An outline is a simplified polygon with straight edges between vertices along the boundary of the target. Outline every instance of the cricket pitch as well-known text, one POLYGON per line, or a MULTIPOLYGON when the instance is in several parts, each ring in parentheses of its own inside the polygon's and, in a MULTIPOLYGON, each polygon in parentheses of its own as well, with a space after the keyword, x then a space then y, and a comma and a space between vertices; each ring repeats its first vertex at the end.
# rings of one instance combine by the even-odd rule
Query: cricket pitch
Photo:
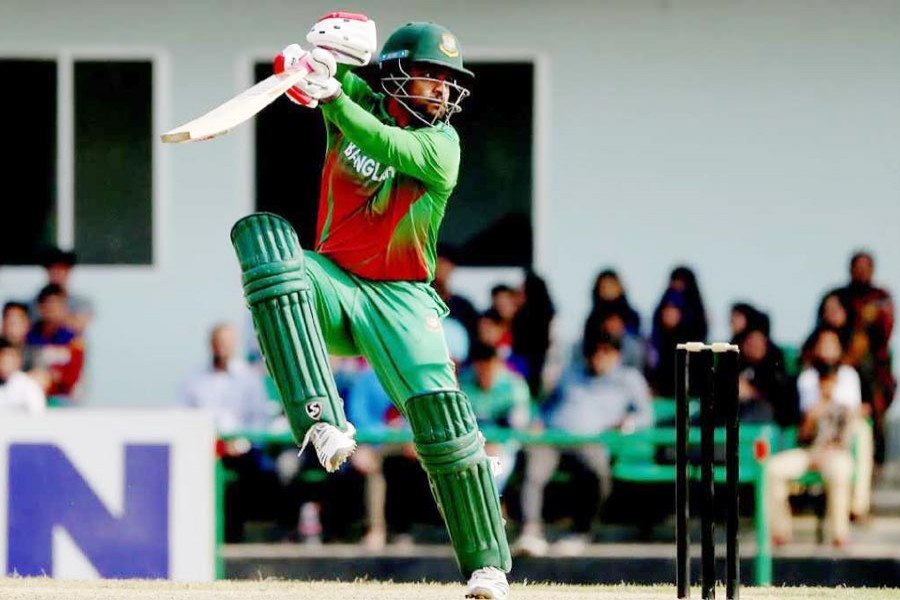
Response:
MULTIPOLYGON (((242 581, 220 581, 212 583, 176 583, 165 581, 136 581, 132 580, 79 582, 41 578, 0 578, 0 599, 45 600, 55 599, 80 600, 241 600, 249 598, 262 600, 464 600, 464 586, 439 584, 397 584, 365 581, 347 582, 303 582, 276 580, 242 581)), ((675 596, 674 586, 573 586, 518 583, 512 586, 510 600, 672 600, 675 596)), ((898 597, 897 589, 755 588, 746 587, 741 590, 742 600, 839 600, 885 600, 898 597)), ((693 590, 692 597, 699 598, 699 590, 693 590)), ((718 590, 718 597, 724 597, 724 590, 718 590)))

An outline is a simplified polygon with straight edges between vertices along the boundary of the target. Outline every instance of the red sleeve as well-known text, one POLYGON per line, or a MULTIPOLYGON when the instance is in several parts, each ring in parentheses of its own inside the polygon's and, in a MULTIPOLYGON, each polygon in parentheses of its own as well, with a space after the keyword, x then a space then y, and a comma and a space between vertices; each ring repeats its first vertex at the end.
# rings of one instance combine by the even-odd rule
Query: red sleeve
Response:
POLYGON ((67 395, 72 393, 80 378, 84 362, 84 344, 82 339, 78 338, 69 343, 70 360, 67 363, 55 365, 50 368, 53 382, 47 395, 67 395))

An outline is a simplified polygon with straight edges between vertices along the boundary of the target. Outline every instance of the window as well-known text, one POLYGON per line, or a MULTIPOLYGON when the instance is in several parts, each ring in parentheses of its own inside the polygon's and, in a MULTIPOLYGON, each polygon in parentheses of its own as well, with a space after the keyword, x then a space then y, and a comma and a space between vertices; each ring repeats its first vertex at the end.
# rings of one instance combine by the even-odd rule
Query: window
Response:
POLYGON ((4 60, 0 61, 0 81, 8 83, 0 97, 0 114, 4 115, 4 125, 7 150, 0 164, 3 186, 2 218, 0 222, 0 264, 30 264, 36 262, 41 249, 55 242, 57 234, 56 212, 57 202, 56 153, 57 145, 57 64, 49 60, 4 60))
MULTIPOLYGON (((255 117, 255 182, 257 210, 273 212, 287 219, 296 228, 302 248, 311 249, 315 246, 316 220, 320 183, 325 151, 325 129, 322 117, 318 110, 303 109, 282 96, 255 117)), ((256 64, 254 70, 255 82, 261 81, 272 74, 272 61, 256 64)))
POLYGON ((154 138, 152 118, 152 64, 148 61, 77 61, 74 65, 74 200, 75 248, 80 262, 91 264, 152 264, 152 142, 154 138))
POLYGON ((462 153, 459 182, 450 202, 440 235, 441 239, 459 248, 460 266, 531 266, 533 259, 533 229, 532 225, 533 185, 532 178, 534 82, 534 64, 529 62, 474 63, 466 64, 475 75, 472 95, 464 101, 462 112, 454 117, 452 122, 461 137, 462 153))
POLYGON ((0 227, 0 264, 39 264, 41 254, 49 245, 75 249, 81 264, 117 264, 144 265, 153 263, 153 193, 153 64, 152 60, 74 59, 54 60, 0 59, 0 81, 14 81, 20 94, 5 93, 0 100, 16 150, 1 167, 7 195, 0 227))
MULTIPOLYGON (((464 101, 462 112, 451 121, 461 135, 462 163, 459 183, 451 199, 441 230, 441 240, 450 242, 460 250, 460 265, 479 266, 530 266, 533 261, 533 180, 532 167, 534 127, 534 92, 535 68, 533 62, 466 63, 476 76, 472 96, 464 101)), ((256 208, 284 216, 294 225, 305 248, 313 248, 315 241, 315 224, 325 143, 324 126, 318 111, 300 109, 285 98, 280 98, 256 117, 255 159, 256 175, 256 208)), ((254 64, 255 81, 260 81, 272 73, 271 61, 254 64)))

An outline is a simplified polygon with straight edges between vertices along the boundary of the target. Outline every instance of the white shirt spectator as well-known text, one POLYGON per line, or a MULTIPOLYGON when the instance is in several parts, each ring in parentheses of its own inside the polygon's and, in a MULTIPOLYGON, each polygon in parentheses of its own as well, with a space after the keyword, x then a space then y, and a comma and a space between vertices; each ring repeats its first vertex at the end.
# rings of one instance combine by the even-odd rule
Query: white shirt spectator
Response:
POLYGON ((36 381, 26 374, 20 371, 12 374, 4 383, 0 383, 0 412, 19 412, 29 414, 39 414, 46 411, 46 397, 44 391, 36 381))
POLYGON ((183 406, 203 409, 212 413, 218 433, 225 434, 240 431, 257 431, 266 430, 277 407, 268 397, 262 375, 242 360, 234 359, 228 362, 227 370, 216 370, 211 366, 189 378, 182 387, 178 402, 183 406))
POLYGON ((620 364, 603 375, 592 375, 580 367, 573 369, 561 384, 562 397, 558 405, 549 407, 548 423, 551 427, 561 429, 576 434, 593 435, 612 429, 628 420, 631 426, 642 428, 652 425, 653 421, 652 401, 647 382, 638 370, 620 364))
MULTIPOLYGON (((861 383, 857 371, 849 365, 841 365, 837 371, 837 378, 833 393, 833 400, 837 403, 851 409, 858 409, 861 405, 861 383)), ((819 384, 819 373, 813 368, 806 368, 801 372, 797 383, 800 400, 800 407, 802 412, 806 412, 819 402, 820 389, 819 384)))

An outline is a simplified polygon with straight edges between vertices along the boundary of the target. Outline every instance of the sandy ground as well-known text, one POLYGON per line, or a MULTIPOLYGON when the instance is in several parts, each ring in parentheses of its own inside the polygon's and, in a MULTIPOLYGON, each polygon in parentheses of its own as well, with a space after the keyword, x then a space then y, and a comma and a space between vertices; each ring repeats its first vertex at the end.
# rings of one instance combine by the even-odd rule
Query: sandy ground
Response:
MULTIPOLYGON (((0 578, 0 599, 45 600, 51 599, 148 600, 234 600, 242 599, 282 600, 462 600, 465 594, 462 586, 427 584, 397 584, 360 581, 351 583, 315 582, 294 582, 273 580, 257 581, 225 581, 197 584, 183 584, 161 581, 116 581, 76 582, 37 578, 0 578)), ((513 588, 510 600, 672 600, 675 596, 674 586, 641 587, 637 586, 561 586, 516 584, 513 588)), ((798 599, 883 600, 900 598, 900 590, 799 588, 745 588, 740 591, 742 600, 787 600, 798 599)), ((694 590, 691 597, 699 598, 699 590, 694 590)), ((724 590, 718 590, 717 597, 724 598, 724 590)))

